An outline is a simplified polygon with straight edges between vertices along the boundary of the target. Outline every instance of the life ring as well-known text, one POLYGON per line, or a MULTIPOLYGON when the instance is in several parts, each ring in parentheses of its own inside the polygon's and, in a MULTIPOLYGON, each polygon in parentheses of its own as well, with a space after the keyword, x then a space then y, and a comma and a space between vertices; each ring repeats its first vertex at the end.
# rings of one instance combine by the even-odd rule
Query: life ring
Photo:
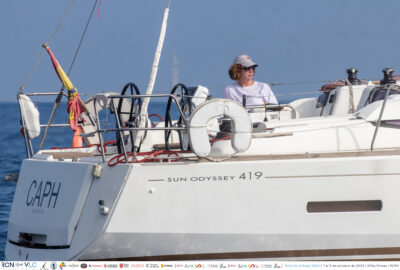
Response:
POLYGON ((21 110, 21 115, 23 123, 27 131, 28 135, 30 139, 34 139, 40 135, 40 116, 39 112, 37 108, 33 102, 28 96, 24 94, 20 94, 18 97, 21 110))
POLYGON ((231 144, 235 152, 238 153, 246 151, 249 147, 251 143, 252 133, 252 126, 250 117, 246 110, 238 103, 234 101, 226 99, 216 99, 204 102, 197 107, 190 117, 188 131, 191 148, 196 155, 200 157, 208 157, 211 152, 211 147, 207 130, 207 122, 216 117, 229 117, 232 121, 232 133, 231 144))

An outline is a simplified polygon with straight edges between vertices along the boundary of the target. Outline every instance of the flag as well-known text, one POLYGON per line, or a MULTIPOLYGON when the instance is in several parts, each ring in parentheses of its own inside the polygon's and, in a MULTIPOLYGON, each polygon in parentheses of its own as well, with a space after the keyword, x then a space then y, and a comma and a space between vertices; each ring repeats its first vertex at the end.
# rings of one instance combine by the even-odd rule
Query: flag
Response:
POLYGON ((70 128, 75 131, 78 130, 78 119, 84 110, 81 103, 77 89, 74 86, 56 59, 54 55, 46 42, 43 46, 49 54, 55 70, 59 78, 68 92, 68 103, 67 108, 69 115, 69 120, 70 128))

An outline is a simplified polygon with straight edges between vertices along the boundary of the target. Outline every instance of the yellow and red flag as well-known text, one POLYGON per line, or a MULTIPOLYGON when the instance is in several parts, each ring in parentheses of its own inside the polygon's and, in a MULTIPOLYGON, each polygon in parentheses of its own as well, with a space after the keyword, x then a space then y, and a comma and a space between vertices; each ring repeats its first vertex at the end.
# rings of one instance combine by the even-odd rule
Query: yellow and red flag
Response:
POLYGON ((81 104, 78 92, 58 62, 46 42, 43 46, 49 54, 55 70, 59 78, 62 82, 64 86, 68 91, 68 101, 67 108, 69 115, 69 120, 70 128, 75 131, 78 130, 78 119, 84 110, 81 104))

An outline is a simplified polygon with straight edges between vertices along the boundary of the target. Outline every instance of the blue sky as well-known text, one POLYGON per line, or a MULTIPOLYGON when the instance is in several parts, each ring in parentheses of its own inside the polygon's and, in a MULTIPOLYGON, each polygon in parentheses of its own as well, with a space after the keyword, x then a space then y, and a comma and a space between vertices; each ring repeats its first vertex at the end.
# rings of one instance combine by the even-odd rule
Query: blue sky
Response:
MULTIPOLYGON (((201 0, 172 0, 167 32, 154 92, 159 93, 169 92, 172 86, 172 66, 175 59, 180 81, 189 86, 201 84, 208 87, 213 97, 221 97, 225 86, 231 82, 226 72, 237 54, 249 54, 259 65, 255 79, 264 82, 297 82, 342 79, 346 77, 345 70, 349 67, 359 68, 359 78, 381 79, 383 67, 391 67, 400 74, 400 44, 398 15, 400 10, 400 1, 395 0, 201 0)), ((101 0, 100 21, 97 17, 97 7, 70 77, 72 81, 81 93, 95 93, 105 91, 120 91, 126 82, 135 82, 143 93, 147 87, 164 10, 169 0, 101 0)), ((0 55, 1 101, 15 101, 17 91, 25 80, 42 51, 41 44, 49 39, 71 2, 66 0, 2 0, 0 4, 0 55)), ((94 2, 77 0, 62 27, 50 47, 64 69, 68 69, 94 2)), ((24 89, 28 92, 37 91, 59 91, 60 84, 49 59, 46 54, 24 89)), ((276 95, 317 90, 321 83, 272 87, 276 95)))

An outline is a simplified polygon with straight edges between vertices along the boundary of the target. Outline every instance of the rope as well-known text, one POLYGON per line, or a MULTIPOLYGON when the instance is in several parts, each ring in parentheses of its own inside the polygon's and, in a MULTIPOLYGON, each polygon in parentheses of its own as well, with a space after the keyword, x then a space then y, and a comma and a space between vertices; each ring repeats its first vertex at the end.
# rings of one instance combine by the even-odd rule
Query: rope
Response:
MULTIPOLYGON (((39 63, 43 57, 45 53, 46 50, 43 48, 41 54, 34 65, 31 71, 28 75, 26 79, 20 88, 19 91, 21 93, 30 79, 33 73, 36 69, 39 63)), ((75 0, 72 0, 71 4, 70 5, 60 22, 56 28, 56 29, 52 35, 47 43, 48 44, 50 45, 52 42, 56 34, 59 30, 65 19, 69 13, 72 7, 75 2, 75 0)))
POLYGON ((211 143, 212 146, 215 142, 223 140, 227 140, 231 138, 232 136, 233 135, 229 135, 227 136, 222 138, 216 139, 212 138, 211 143))
POLYGON ((149 118, 154 116, 159 118, 161 121, 162 122, 164 122, 163 116, 162 118, 159 114, 152 113, 154 114, 151 114, 148 116, 149 118))
MULTIPOLYGON (((114 156, 108 161, 108 166, 112 167, 120 163, 122 164, 125 163, 133 163, 156 162, 176 162, 180 160, 179 153, 187 153, 190 151, 178 151, 162 150, 158 150, 156 151, 146 152, 136 153, 136 156, 144 156, 143 158, 139 160, 135 160, 127 161, 125 158, 124 153, 118 154, 114 156), (167 157, 161 157, 159 158, 160 155, 167 155, 167 157), (173 154, 176 158, 170 158, 173 154)), ((128 159, 132 157, 134 157, 134 153, 132 152, 127 152, 126 154, 128 159)))

